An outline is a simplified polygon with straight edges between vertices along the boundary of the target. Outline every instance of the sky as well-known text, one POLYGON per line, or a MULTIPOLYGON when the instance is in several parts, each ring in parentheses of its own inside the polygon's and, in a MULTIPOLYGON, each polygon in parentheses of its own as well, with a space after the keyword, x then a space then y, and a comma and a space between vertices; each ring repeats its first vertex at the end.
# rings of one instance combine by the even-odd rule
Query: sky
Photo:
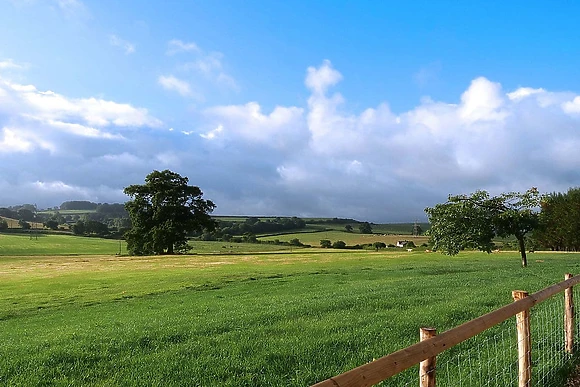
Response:
POLYGON ((125 202, 124 186, 142 183, 150 171, 170 169, 186 177, 217 205, 215 215, 269 215, 315 217, 345 217, 374 222, 405 222, 425 219, 424 208, 445 201, 448 195, 487 190, 493 194, 537 187, 542 193, 562 192, 580 183, 580 31, 577 25, 580 3, 567 1, 317 1, 214 0, 208 1, 0 0, 0 207, 31 202, 41 208, 57 206, 64 201, 125 202))

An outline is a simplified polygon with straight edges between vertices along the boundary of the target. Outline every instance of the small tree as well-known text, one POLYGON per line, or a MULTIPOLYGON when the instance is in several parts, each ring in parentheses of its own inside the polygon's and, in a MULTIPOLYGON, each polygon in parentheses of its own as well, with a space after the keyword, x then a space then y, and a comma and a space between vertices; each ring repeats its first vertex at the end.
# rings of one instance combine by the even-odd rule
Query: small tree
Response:
POLYGON ((320 240, 320 246, 323 248, 331 248, 332 246, 332 245, 331 241, 327 239, 322 239, 324 240, 320 240))
POLYGON ((525 248, 525 235, 538 226, 538 216, 537 209, 540 203, 540 197, 537 188, 532 188, 524 193, 505 193, 492 198, 486 191, 477 191, 470 195, 449 196, 448 201, 442 204, 438 204, 434 207, 425 209, 432 227, 428 232, 434 249, 439 250, 450 255, 455 255, 462 249, 470 247, 479 249, 489 253, 493 248, 493 238, 514 235, 518 241, 523 266, 527 267, 527 260, 525 248))
POLYGON ((31 224, 26 221, 22 219, 20 219, 18 223, 21 228, 25 230, 31 229, 31 224))
POLYGON ((353 227, 349 224, 348 223, 345 227, 345 232, 352 233, 353 231, 353 227))
POLYGON ((345 249, 346 247, 346 243, 344 241, 340 240, 336 241, 332 244, 332 246, 333 248, 338 249, 345 249))
POLYGON ((295 238, 291 239, 288 243, 289 245, 294 246, 303 246, 303 242, 302 244, 298 238, 295 238))
POLYGON ((377 252, 380 249, 385 248, 387 247, 385 243, 383 242, 375 242, 374 241, 373 246, 377 252))
POLYGON ((44 221, 44 226, 52 230, 56 230, 58 227, 59 223, 55 220, 50 219, 45 222, 44 221))
POLYGON ((9 226, 7 221, 4 219, 0 219, 0 231, 2 231, 7 230, 9 226))

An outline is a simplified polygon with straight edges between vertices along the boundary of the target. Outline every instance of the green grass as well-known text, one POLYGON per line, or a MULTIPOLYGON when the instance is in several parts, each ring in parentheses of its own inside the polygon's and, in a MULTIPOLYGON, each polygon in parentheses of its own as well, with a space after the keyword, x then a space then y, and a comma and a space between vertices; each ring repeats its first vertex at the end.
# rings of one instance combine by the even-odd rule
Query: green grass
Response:
POLYGON ((358 244, 365 244, 377 242, 383 242, 387 244, 395 244, 399 240, 413 240, 416 246, 418 246, 428 241, 428 237, 423 236, 399 235, 395 235, 348 233, 344 231, 333 230, 329 231, 323 231, 311 233, 297 233, 263 237, 258 240, 269 241, 277 240, 282 241, 288 241, 297 237, 302 243, 316 247, 320 247, 320 240, 325 239, 331 240, 333 242, 339 240, 344 241, 347 245, 352 246, 358 244))
POLYGON ((565 272, 580 272, 580 261, 577 254, 535 254, 528 269, 520 269, 518 254, 463 253, 452 258, 435 254, 304 249, 297 252, 284 252, 158 257, 116 257, 111 255, 68 257, 0 256, 0 385, 134 386, 306 386, 357 366, 416 342, 420 325, 436 326, 440 332, 511 302, 511 289, 523 289, 533 292, 561 280, 565 272))
MULTIPOLYGON (((118 240, 67 235, 43 234, 32 233, 8 234, 0 234, 0 256, 12 256, 61 255, 96 255, 109 254, 114 255, 119 252, 120 241, 118 240)), ((290 246, 279 246, 275 245, 219 242, 191 241, 192 249, 190 253, 238 254, 250 252, 266 252, 291 250, 290 246)), ((127 249, 125 241, 121 241, 121 254, 127 254, 127 249)))
MULTIPOLYGON (((94 238, 66 235, 44 234, 35 233, 11 234, 0 234, 0 259, 4 256, 43 255, 76 255, 109 254, 113 255, 119 252, 119 241, 110 239, 94 238)), ((126 254, 126 245, 123 240, 121 247, 122 253, 126 254)))

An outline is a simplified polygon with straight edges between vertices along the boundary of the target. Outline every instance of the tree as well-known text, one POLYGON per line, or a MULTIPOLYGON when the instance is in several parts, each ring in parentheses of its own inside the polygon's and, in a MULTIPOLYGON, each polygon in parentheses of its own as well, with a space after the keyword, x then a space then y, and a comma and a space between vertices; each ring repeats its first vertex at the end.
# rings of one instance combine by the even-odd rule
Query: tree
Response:
POLYGON ((203 194, 199 187, 188 185, 188 178, 168 170, 160 171, 155 170, 145 177, 145 185, 132 185, 125 188, 123 192, 132 198, 125 205, 131 219, 131 229, 125 234, 129 253, 134 255, 157 254, 172 254, 176 251, 187 251, 187 234, 205 229, 215 230, 215 223, 209 215, 216 206, 211 200, 202 199, 203 194))
POLYGON ((20 219, 18 223, 21 228, 25 230, 27 230, 31 229, 31 224, 26 221, 22 219, 20 219))
POLYGON ((338 249, 345 249, 346 247, 346 243, 344 241, 340 240, 336 241, 332 244, 332 246, 333 248, 338 249))
POLYGON ((374 247, 376 251, 383 248, 383 249, 387 247, 385 243, 383 242, 374 242, 372 246, 374 247))
POLYGON ((4 219, 0 219, 0 231, 7 230, 9 226, 7 221, 4 219))
POLYGON ((353 227, 349 224, 348 223, 345 227, 345 232, 352 233, 353 231, 353 227))
POLYGON ((370 223, 368 222, 364 222, 359 225, 359 229, 362 234, 372 234, 372 228, 370 223))
POLYGON ((59 223, 55 220, 50 219, 45 222, 44 221, 44 226, 48 228, 53 230, 57 230, 59 223))
POLYGON ((325 248, 330 248, 332 247, 332 243, 331 241, 327 239, 322 239, 324 240, 320 240, 320 247, 325 248))
POLYGON ((523 266, 527 267, 527 261, 525 247, 525 235, 539 226, 537 209, 540 203, 540 197, 537 188, 532 188, 524 193, 512 192, 492 197, 485 191, 477 191, 469 196, 465 195, 454 196, 450 195, 447 202, 425 210, 431 224, 431 229, 428 231, 434 250, 439 250, 450 255, 454 255, 464 248, 476 248, 490 253, 494 246, 493 237, 507 237, 511 235, 515 236, 518 241, 523 266))

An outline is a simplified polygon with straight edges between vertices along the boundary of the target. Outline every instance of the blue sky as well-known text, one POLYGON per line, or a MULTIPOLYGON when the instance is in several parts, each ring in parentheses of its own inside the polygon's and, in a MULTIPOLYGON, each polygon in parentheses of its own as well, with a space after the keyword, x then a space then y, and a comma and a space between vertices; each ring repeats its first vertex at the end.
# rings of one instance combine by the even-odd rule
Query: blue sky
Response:
POLYGON ((64 200, 123 201, 122 187, 140 182, 152 169, 170 169, 185 175, 218 205, 217 214, 337 216, 376 221, 409 221, 423 218, 423 208, 445 200, 448 195, 487 189, 494 193, 538 187, 543 192, 561 191, 578 184, 580 132, 580 33, 576 24, 580 6, 572 2, 506 2, 246 1, 170 1, 0 0, 0 206, 32 201, 42 207, 58 205, 64 200))

